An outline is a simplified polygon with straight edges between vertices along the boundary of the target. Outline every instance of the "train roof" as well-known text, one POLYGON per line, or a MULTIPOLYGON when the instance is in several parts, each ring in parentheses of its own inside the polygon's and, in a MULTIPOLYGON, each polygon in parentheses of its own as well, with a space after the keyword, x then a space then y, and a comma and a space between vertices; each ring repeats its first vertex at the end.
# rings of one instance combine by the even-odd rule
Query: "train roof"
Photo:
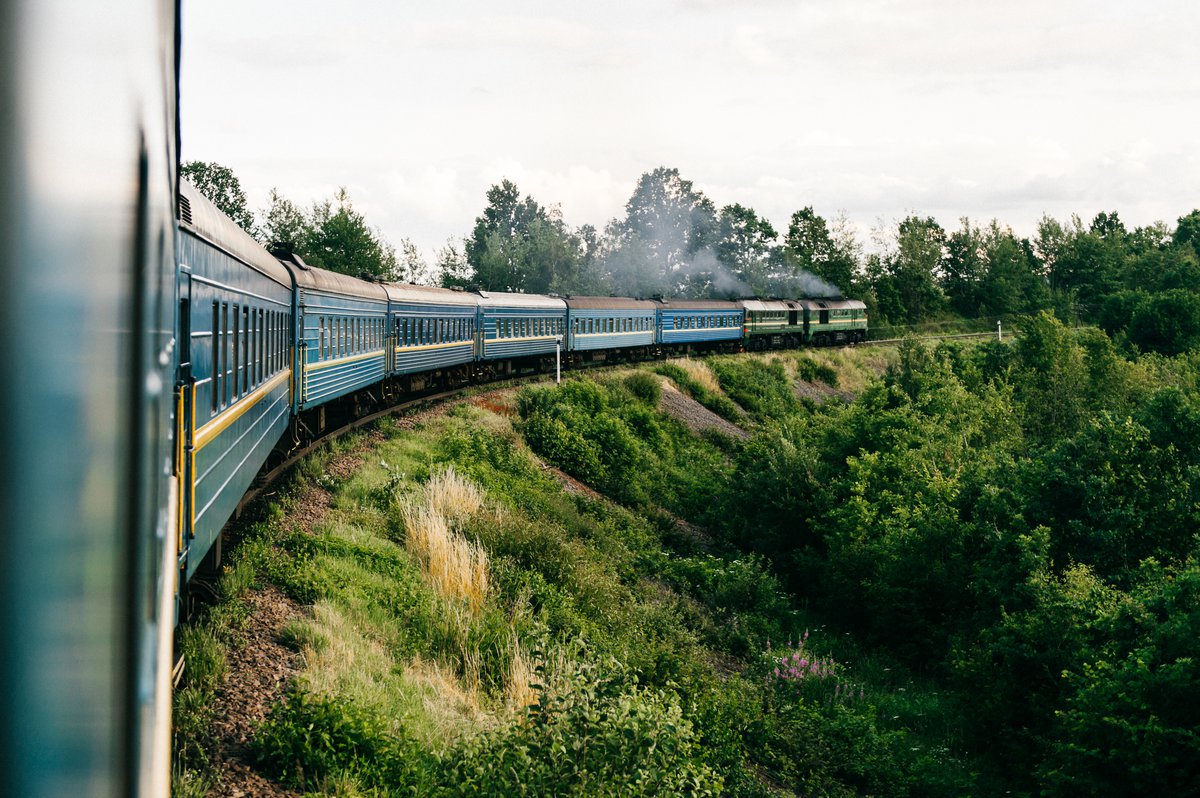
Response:
POLYGON ((748 311, 761 312, 798 310, 802 307, 799 302, 795 300, 779 299, 745 299, 738 301, 738 304, 748 311))
POLYGON ((812 299, 802 299, 797 302, 802 306, 809 309, 827 310, 838 309, 865 309, 865 304, 859 300, 839 298, 816 298, 812 299))
POLYGON ((726 311, 736 311, 741 309, 738 303, 733 301, 700 299, 680 299, 673 298, 667 299, 654 300, 656 304, 660 305, 665 309, 699 311, 703 310, 726 311))
POLYGON ((578 296, 568 296, 564 299, 568 307, 582 309, 621 309, 638 310, 653 312, 657 305, 652 300, 642 300, 624 297, 578 296))
POLYGON ((501 306, 525 308, 540 308, 566 311, 566 302, 561 298, 532 294, 487 291, 481 290, 477 292, 480 299, 479 304, 484 307, 496 307, 501 306))
POLYGON ((474 307, 479 304, 479 298, 476 294, 463 291, 444 288, 401 283, 384 283, 383 286, 387 293, 390 300, 394 302, 413 302, 474 307))
POLYGON ((292 273, 298 287, 365 299, 386 301, 388 295, 382 284, 311 266, 304 262, 300 256, 293 254, 287 259, 279 261, 292 273))
POLYGON ((257 241, 222 212, 193 185, 182 178, 179 182, 179 198, 177 214, 181 228, 213 245, 271 279, 290 288, 293 282, 288 270, 257 241))

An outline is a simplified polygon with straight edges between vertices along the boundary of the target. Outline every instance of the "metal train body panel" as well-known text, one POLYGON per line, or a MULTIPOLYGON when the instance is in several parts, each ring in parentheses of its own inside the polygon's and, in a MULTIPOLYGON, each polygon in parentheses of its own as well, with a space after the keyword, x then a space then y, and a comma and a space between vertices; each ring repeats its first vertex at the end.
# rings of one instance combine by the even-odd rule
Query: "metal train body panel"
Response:
POLYGON ((772 300, 742 300, 738 302, 745 314, 745 331, 747 338, 765 335, 795 335, 802 336, 804 332, 804 315, 802 306, 797 300, 774 299, 772 300))
POLYGON ((508 293, 480 292, 480 360, 501 360, 553 354, 556 350, 558 337, 566 333, 567 304, 561 299, 544 296, 508 293))
POLYGON ((652 346, 656 338, 656 306, 652 301, 607 297, 569 297, 565 300, 568 307, 568 328, 567 349, 574 351, 602 350, 652 346))
POLYGON ((174 370, 175 6, 158 0, 118 0, 103 5, 56 0, 12 0, 0 4, 0 270, 0 356, 5 368, 0 401, 0 685, 0 795, 31 797, 166 795, 174 545, 174 370))
POLYGON ((389 323, 392 358, 388 373, 398 375, 441 370, 473 362, 476 356, 476 337, 478 325, 478 305, 476 296, 459 291, 398 284, 385 284, 389 305, 389 323))
POLYGON ((735 341, 743 337, 744 312, 736 303, 713 300, 670 300, 658 302, 658 327, 659 343, 666 345, 735 341))
POLYGON ((371 386, 383 380, 387 372, 386 348, 388 317, 387 293, 381 285, 319 269, 289 265, 298 287, 297 316, 296 320, 300 369, 296 394, 296 409, 303 411, 371 386))
POLYGON ((797 301, 804 310, 804 343, 827 344, 861 341, 866 339, 867 323, 866 308, 864 303, 858 300, 838 299, 806 299, 797 301))
POLYGON ((183 377, 185 418, 184 475, 191 488, 183 497, 183 532, 180 557, 186 579, 192 576, 287 426, 289 415, 292 279, 286 270, 251 238, 230 221, 190 185, 181 184, 179 261, 184 271, 180 294, 190 320, 187 341, 180 354, 188 366, 183 377))

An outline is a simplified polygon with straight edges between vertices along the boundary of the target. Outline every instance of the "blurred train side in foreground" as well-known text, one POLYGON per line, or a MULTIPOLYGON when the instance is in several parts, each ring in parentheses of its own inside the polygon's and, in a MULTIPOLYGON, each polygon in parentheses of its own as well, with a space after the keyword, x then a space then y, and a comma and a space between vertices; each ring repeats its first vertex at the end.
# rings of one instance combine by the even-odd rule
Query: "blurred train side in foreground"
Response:
POLYGON ((0 353, 6 371, 0 386, 0 743, 0 795, 28 797, 166 795, 170 694, 167 680, 175 589, 172 536, 178 492, 173 473, 172 433, 175 319, 176 42, 178 17, 176 3, 133 0, 88 4, 50 0, 12 0, 0 4, 0 353))

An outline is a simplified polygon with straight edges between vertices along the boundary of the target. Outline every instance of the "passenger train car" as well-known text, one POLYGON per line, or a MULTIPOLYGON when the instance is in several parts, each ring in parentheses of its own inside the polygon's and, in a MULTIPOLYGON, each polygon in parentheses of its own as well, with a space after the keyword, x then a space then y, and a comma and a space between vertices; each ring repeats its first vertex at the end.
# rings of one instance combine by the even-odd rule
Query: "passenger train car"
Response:
POLYGON ((295 254, 269 252, 178 177, 177 66, 178 8, 162 0, 120 0, 90 8, 60 0, 14 0, 0 5, 0 119, 0 197, 0 360, 8 368, 0 392, 0 721, 0 796, 162 796, 167 795, 173 628, 186 609, 186 588, 220 560, 222 531, 260 470, 329 430, 418 393, 564 365, 865 338, 865 307, 851 300, 649 300, 462 291, 367 281, 311 267, 295 254))

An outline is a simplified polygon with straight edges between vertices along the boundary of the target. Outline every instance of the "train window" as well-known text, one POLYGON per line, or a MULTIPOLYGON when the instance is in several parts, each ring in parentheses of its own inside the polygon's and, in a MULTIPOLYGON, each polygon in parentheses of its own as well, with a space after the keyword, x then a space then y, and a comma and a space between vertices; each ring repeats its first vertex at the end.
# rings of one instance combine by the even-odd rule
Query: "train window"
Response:
POLYGON ((250 341, 252 332, 249 306, 242 305, 242 335, 241 342, 242 348, 241 395, 247 394, 249 387, 249 379, 252 369, 251 358, 252 350, 250 346, 250 341))
POLYGON ((254 382, 255 386, 259 385, 262 381, 262 374, 265 350, 264 343, 265 339, 264 322, 264 310, 260 308, 256 310, 255 339, 255 365, 254 382))
POLYGON ((219 409, 220 377, 221 360, 220 355, 223 340, 220 328, 220 302, 213 301, 212 334, 213 338, 211 372, 212 378, 210 386, 212 410, 214 414, 219 409))
POLYGON ((237 400, 240 383, 240 372, 239 368, 240 362, 241 336, 239 323, 240 315, 240 305, 234 303, 233 307, 232 346, 232 367, 230 373, 232 384, 230 392, 230 401, 237 400))

